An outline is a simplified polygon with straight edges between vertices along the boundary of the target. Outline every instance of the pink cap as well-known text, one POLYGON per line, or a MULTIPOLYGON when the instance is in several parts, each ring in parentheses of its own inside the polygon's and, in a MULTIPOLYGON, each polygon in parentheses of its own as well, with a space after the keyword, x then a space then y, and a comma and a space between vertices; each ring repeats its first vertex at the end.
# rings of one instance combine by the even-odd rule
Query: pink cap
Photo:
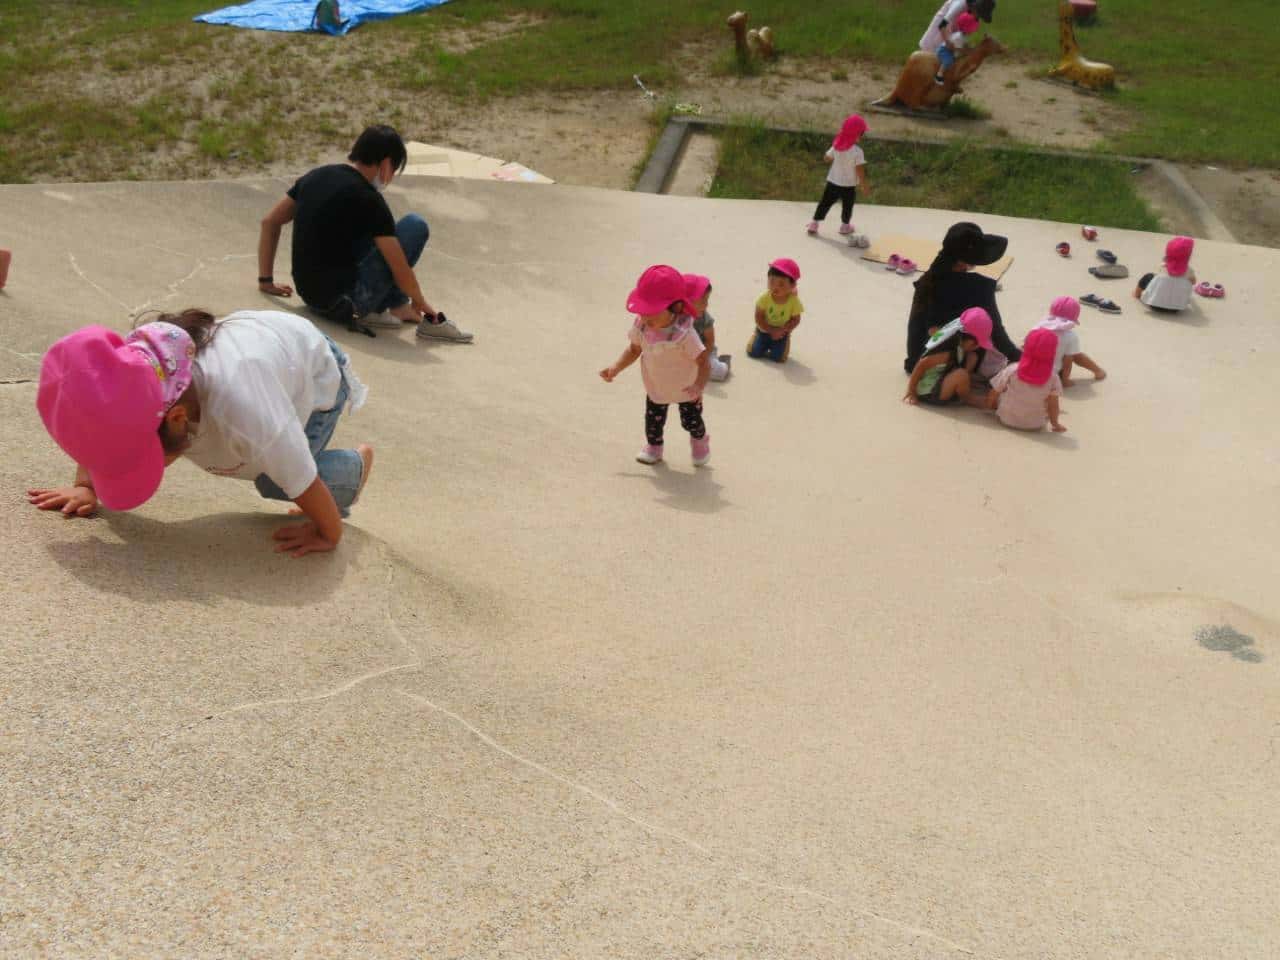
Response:
POLYGON ((1060 296, 1052 302, 1049 310, 1050 316, 1078 323, 1080 312, 1080 304, 1075 298, 1068 296, 1060 296))
POLYGON ((796 282, 798 282, 801 276, 800 269, 796 261, 790 258, 778 258, 770 262, 769 267, 778 270, 796 282))
POLYGON ((1018 364, 1017 375, 1020 380, 1033 385, 1041 385, 1048 381, 1052 374, 1058 346, 1058 334, 1050 330, 1037 327, 1029 333, 1024 343, 1022 356, 1018 364))
POLYGON ((993 325, 991 318, 985 309, 975 306, 964 311, 959 318, 965 333, 977 339, 981 347, 985 349, 993 349, 991 334, 993 325))
POLYGON ((709 278, 705 276, 693 274, 684 274, 683 279, 685 283, 685 297, 688 304, 699 299, 707 292, 711 285, 709 278))
POLYGON ((164 472, 164 456, 157 430, 166 413, 191 383, 191 360, 196 351, 189 335, 176 325, 158 322, 139 327, 125 340, 113 331, 92 325, 58 340, 43 357, 36 405, 49 434, 68 455, 87 470, 101 502, 110 509, 129 510, 147 501, 159 486, 164 472))
POLYGON ((682 274, 673 267, 665 265, 652 265, 641 274, 635 287, 627 297, 626 306, 629 312, 641 315, 649 315, 659 313, 667 309, 673 302, 686 300, 685 280, 682 274))
POLYGON ((854 114, 847 117, 832 144, 833 149, 842 151, 848 149, 857 143, 861 136, 868 128, 867 122, 860 114, 854 114))
POLYGON ((1176 236, 1167 243, 1164 257, 1166 270, 1171 277, 1183 276, 1187 271, 1194 246, 1194 240, 1187 236, 1176 236))
POLYGON ((956 19, 956 26, 963 34, 968 35, 975 33, 979 25, 978 19, 967 11, 960 14, 956 19))

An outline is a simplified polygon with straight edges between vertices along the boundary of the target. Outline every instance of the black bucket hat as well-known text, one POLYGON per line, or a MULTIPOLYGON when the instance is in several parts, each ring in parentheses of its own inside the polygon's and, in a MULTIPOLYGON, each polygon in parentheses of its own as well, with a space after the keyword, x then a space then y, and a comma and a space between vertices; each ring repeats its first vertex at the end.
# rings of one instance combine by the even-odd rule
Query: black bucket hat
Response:
POLYGON ((988 265, 1001 258, 1007 249, 1008 241, 1006 237, 984 233, 977 224, 969 222, 958 222, 949 228, 942 244, 942 254, 950 259, 974 265, 988 265))
POLYGON ((991 24, 996 4, 996 0, 979 0, 970 4, 979 20, 991 24))

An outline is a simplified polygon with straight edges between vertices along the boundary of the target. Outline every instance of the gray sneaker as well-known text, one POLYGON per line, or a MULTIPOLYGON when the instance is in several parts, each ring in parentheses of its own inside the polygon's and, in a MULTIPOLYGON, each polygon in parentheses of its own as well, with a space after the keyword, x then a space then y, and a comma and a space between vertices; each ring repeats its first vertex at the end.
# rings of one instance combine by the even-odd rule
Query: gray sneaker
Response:
POLYGON ((470 343, 475 338, 472 333, 461 330, 442 313, 438 313, 436 323, 424 320, 418 325, 416 336, 421 339, 442 340, 463 343, 470 343))
POLYGON ((400 329, 403 325, 403 321, 388 311, 379 311, 381 312, 367 314, 361 318, 361 322, 370 327, 388 329, 400 329))

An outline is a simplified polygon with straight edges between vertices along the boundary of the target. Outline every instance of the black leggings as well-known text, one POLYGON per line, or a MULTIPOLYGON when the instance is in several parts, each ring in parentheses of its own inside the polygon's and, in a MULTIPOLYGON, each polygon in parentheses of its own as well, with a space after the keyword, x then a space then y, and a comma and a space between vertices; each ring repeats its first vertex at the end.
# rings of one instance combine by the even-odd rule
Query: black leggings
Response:
POLYGON ((851 220, 857 192, 856 186, 842 187, 827 180, 823 195, 816 208, 813 219, 822 222, 837 199, 842 203, 841 217, 842 223, 849 224, 851 220))
MULTIPOLYGON (((646 395, 646 405, 645 428, 647 442, 654 447, 663 445, 664 431, 668 413, 669 404, 657 404, 646 395)), ((702 400, 678 403, 682 426, 693 439, 702 439, 707 433, 702 417, 702 400)))

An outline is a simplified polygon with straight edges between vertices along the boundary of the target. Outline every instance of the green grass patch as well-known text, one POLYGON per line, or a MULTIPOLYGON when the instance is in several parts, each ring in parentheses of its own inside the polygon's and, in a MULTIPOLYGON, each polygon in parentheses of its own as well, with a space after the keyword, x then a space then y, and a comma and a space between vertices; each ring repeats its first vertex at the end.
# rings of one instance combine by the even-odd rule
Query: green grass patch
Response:
MULTIPOLYGON (((1011 149, 985 149, 961 140, 945 146, 914 145, 869 141, 864 144, 872 197, 859 197, 859 203, 947 209, 1145 230, 1160 230, 1160 222, 1134 190, 1129 165, 1105 159, 1082 159, 1040 155, 1011 149)), ((827 168, 822 158, 831 141, 830 134, 787 134, 755 125, 727 128, 721 135, 721 159, 709 196, 725 198, 817 201, 821 197, 827 168)))

